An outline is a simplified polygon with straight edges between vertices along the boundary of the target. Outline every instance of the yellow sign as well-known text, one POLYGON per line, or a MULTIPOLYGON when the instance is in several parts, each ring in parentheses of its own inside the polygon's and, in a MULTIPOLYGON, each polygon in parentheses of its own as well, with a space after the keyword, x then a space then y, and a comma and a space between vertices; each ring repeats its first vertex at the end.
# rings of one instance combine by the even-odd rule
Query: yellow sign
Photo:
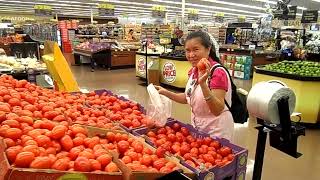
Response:
POLYGON ((43 10, 52 10, 52 7, 47 5, 36 5, 35 4, 34 9, 43 10))
POLYGON ((216 13, 216 16, 220 17, 224 17, 224 13, 216 13))
POLYGON ((116 7, 114 5, 106 3, 102 3, 104 4, 100 4, 99 3, 98 8, 103 9, 113 9, 116 7))
POLYGON ((188 13, 191 14, 198 14, 199 12, 199 10, 198 9, 190 8, 189 10, 188 8, 188 13))
POLYGON ((161 5, 155 5, 157 6, 153 6, 152 9, 154 11, 166 11, 166 7, 161 5))
POLYGON ((238 16, 239 19, 246 19, 246 16, 240 15, 242 16, 238 16))
POLYGON ((66 174, 62 176, 57 180, 87 180, 87 177, 85 175, 81 174, 66 174))

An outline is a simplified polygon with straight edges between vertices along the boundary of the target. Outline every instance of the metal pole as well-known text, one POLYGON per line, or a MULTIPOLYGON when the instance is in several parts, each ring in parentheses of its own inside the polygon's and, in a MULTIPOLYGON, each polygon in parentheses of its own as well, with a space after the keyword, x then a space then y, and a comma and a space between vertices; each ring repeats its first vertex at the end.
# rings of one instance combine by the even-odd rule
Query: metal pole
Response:
POLYGON ((259 130, 258 136, 256 148, 255 160, 253 173, 252 180, 261 180, 263 164, 265 151, 266 142, 267 136, 267 132, 265 131, 263 126, 260 126, 255 128, 259 130))
POLYGON ((185 0, 182 0, 182 13, 181 11, 182 17, 181 26, 181 30, 184 30, 184 26, 185 12, 185 0))
POLYGON ((93 24, 93 10, 91 6, 90 8, 91 20, 91 24, 93 24))

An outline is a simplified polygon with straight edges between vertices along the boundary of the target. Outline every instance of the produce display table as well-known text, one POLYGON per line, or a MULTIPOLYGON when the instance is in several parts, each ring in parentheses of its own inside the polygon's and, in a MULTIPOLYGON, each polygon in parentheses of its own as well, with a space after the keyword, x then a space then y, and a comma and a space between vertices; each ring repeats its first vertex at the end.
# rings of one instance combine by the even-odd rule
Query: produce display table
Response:
POLYGON ((186 85, 188 80, 188 73, 192 66, 187 60, 185 57, 176 57, 160 56, 159 60, 160 80, 161 83, 172 86, 178 88, 185 88, 186 85))
POLYGON ((291 74, 291 75, 282 73, 265 70, 260 67, 255 67, 255 71, 253 77, 253 81, 252 85, 262 81, 277 80, 281 81, 293 90, 296 96, 296 105, 295 112, 299 112, 302 113, 301 118, 301 122, 314 124, 320 121, 320 112, 319 114, 320 106, 320 95, 319 91, 320 87, 320 77, 304 77, 291 74))
POLYGON ((159 61, 159 59, 160 53, 150 53, 146 54, 145 52, 136 52, 135 60, 136 72, 136 76, 142 78, 142 79, 146 79, 147 69, 147 64, 151 62, 152 61, 159 61))
POLYGON ((111 51, 111 62, 109 67, 128 67, 126 66, 130 67, 134 66, 136 62, 135 55, 136 57, 136 50, 127 49, 125 50, 116 50, 116 49, 111 51))
POLYGON ((80 56, 89 57, 92 70, 93 72, 96 64, 101 64, 104 66, 102 67, 110 68, 110 63, 107 62, 111 62, 111 50, 109 49, 104 49, 97 51, 92 51, 81 49, 74 49, 74 52, 73 52, 76 66, 81 64, 80 57, 80 56))

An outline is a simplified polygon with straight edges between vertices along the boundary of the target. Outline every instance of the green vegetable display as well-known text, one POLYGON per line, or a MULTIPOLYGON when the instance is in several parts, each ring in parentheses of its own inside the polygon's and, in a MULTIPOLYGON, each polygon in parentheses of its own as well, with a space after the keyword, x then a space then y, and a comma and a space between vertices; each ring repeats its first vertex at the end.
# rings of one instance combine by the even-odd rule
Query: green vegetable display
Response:
POLYGON ((282 61, 282 62, 270 64, 263 67, 262 69, 270 71, 282 73, 287 74, 291 74, 309 77, 320 77, 320 64, 319 62, 303 61, 282 61))

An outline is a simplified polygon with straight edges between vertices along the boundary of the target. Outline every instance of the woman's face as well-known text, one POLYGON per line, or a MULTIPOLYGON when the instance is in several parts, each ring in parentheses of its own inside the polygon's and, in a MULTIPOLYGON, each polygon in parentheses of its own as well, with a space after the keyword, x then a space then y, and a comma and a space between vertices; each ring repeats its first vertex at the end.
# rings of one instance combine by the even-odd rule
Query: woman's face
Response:
POLYGON ((186 55, 187 60, 191 63, 193 67, 195 67, 199 61, 203 58, 209 59, 210 48, 207 48, 202 45, 200 39, 198 38, 194 38, 189 40, 188 40, 185 45, 185 49, 186 55))

